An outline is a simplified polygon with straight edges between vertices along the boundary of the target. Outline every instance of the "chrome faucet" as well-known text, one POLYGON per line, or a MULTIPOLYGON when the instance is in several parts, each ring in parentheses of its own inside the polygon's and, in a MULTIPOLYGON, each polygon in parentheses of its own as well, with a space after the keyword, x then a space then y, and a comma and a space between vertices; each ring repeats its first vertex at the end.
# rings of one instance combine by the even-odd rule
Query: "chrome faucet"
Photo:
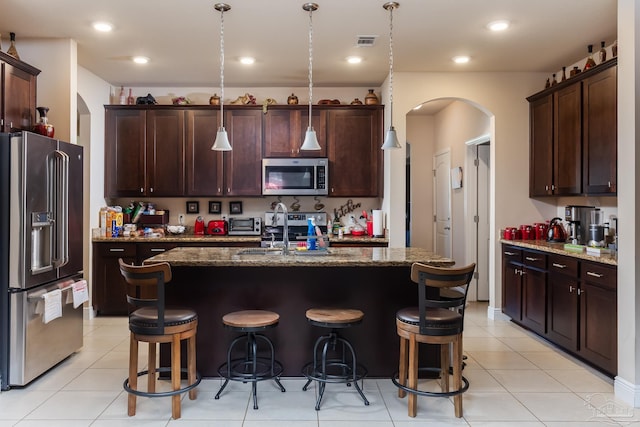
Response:
POLYGON ((277 226, 277 214, 280 209, 282 209, 283 213, 283 253, 288 256, 289 252, 289 247, 288 224, 288 212, 286 206, 281 202, 276 205, 274 212, 273 218, 272 225, 277 226))

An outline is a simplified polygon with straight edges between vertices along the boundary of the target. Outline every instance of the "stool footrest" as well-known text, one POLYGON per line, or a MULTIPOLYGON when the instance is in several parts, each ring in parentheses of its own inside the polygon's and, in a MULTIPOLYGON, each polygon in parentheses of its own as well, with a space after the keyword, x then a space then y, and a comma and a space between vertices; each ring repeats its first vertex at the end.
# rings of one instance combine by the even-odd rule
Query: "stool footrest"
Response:
POLYGON ((328 383, 345 383, 359 381, 365 377, 368 373, 367 369, 362 364, 357 364, 356 373, 352 372, 352 363, 346 363, 339 359, 331 359, 326 361, 326 366, 327 370, 324 373, 320 364, 316 364, 314 369, 314 362, 310 362, 304 365, 302 371, 303 375, 308 379, 328 383), (342 371, 342 373, 338 373, 334 371, 342 371))
MULTIPOLYGON (((184 393, 189 391, 198 386, 202 379, 201 375, 196 371, 196 379, 193 384, 188 385, 179 389, 163 392, 148 392, 132 389, 129 384, 129 378, 126 378, 123 384, 123 388, 128 392, 137 396, 150 397, 166 397, 184 393)), ((171 372, 171 367, 161 367, 156 369, 155 373, 171 372)), ((136 373, 138 377, 150 374, 147 370, 136 373)), ((180 373, 185 374, 188 373, 187 369, 182 368, 180 373)))
MULTIPOLYGON (((395 372, 391 379, 394 384, 399 388, 409 393, 423 396, 440 397, 449 397, 458 395, 463 393, 467 391, 469 387, 469 382, 464 376, 460 376, 463 383, 462 388, 458 390, 454 390, 447 392, 436 392, 414 389, 408 387, 399 383, 399 372, 395 372)), ((417 369, 420 372, 440 372, 440 368, 425 367, 417 369)))
POLYGON ((218 372, 221 377, 229 380, 245 382, 256 382, 280 377, 283 371, 283 367, 281 363, 274 359, 272 368, 271 363, 272 359, 268 358, 258 357, 256 360, 256 372, 252 371, 253 362, 244 358, 232 359, 230 369, 228 363, 224 363, 218 368, 218 372))

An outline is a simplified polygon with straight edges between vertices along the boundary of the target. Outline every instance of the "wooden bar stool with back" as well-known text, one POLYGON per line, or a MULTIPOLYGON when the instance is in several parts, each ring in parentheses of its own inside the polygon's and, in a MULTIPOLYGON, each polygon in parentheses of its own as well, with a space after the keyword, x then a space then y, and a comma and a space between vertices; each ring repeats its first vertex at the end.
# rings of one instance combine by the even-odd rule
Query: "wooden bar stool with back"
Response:
POLYGON ((164 285, 171 280, 171 271, 169 263, 162 263, 139 266, 129 265, 119 258, 120 271, 127 283, 127 301, 134 308, 129 315, 130 343, 129 368, 129 376, 124 382, 124 388, 128 393, 128 416, 136 415, 136 396, 153 397, 172 397, 172 417, 178 420, 181 416, 180 394, 188 392, 191 400, 196 399, 196 386, 201 382, 201 377, 196 370, 196 333, 198 320, 195 311, 185 308, 165 308, 164 285), (156 367, 156 346, 159 342, 171 344, 171 367, 156 367), (137 372, 139 342, 149 343, 148 360, 148 367, 146 371, 137 372), (156 391, 156 375, 163 372, 171 372, 171 390, 164 392, 156 391), (181 340, 187 340, 187 369, 181 369, 181 340), (138 376, 147 375, 147 391, 138 390, 138 376), (187 384, 181 388, 181 378, 183 372, 187 374, 187 384))
POLYGON ((411 269, 411 280, 418 284, 419 306, 400 309, 396 315, 397 332, 400 338, 399 372, 391 379, 398 388, 398 396, 402 398, 409 392, 408 414, 411 418, 417 415, 417 395, 425 396, 454 397, 455 417, 462 417, 462 395, 469 387, 469 381, 462 376, 463 361, 462 338, 467 291, 475 269, 475 264, 459 268, 451 268, 435 267, 415 262, 411 269), (440 345, 440 368, 418 367, 418 342, 440 345), (418 371, 430 371, 439 373, 441 386, 440 392, 422 390, 418 388, 418 371), (453 390, 449 389, 449 373, 453 374, 453 390), (449 346, 452 346, 452 362, 450 359, 449 346))

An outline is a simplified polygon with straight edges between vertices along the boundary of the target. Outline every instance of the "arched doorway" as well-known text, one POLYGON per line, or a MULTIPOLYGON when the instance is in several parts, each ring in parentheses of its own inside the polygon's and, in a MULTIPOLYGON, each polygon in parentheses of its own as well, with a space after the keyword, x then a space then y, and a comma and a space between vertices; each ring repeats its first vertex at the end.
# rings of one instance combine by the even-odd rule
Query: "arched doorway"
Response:
POLYGON ((489 300, 489 261, 487 249, 489 233, 489 199, 490 195, 489 174, 490 169, 488 145, 493 131, 493 116, 484 108, 469 100, 456 98, 439 98, 422 103, 406 115, 407 131, 407 141, 411 141, 411 149, 407 151, 407 216, 408 220, 407 237, 410 246, 427 248, 437 253, 442 249, 438 247, 441 234, 438 229, 442 221, 437 217, 448 211, 437 203, 450 203, 450 214, 451 257, 460 265, 477 262, 476 278, 469 294, 469 300, 489 300), (450 158, 450 174, 436 173, 433 160, 446 151, 450 158))

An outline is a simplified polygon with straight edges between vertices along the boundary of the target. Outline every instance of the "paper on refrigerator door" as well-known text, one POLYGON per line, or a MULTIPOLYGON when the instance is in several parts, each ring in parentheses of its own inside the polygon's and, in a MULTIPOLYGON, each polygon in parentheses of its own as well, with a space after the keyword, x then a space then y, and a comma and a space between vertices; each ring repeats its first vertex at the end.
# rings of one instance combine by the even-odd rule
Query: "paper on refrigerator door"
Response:
POLYGON ((88 291, 87 284, 86 280, 81 280, 76 282, 72 285, 73 293, 73 304, 74 308, 76 308, 88 300, 88 291))
POLYGON ((56 289, 43 295, 44 305, 44 311, 42 319, 45 324, 57 318, 62 316, 62 293, 60 289, 56 289))

